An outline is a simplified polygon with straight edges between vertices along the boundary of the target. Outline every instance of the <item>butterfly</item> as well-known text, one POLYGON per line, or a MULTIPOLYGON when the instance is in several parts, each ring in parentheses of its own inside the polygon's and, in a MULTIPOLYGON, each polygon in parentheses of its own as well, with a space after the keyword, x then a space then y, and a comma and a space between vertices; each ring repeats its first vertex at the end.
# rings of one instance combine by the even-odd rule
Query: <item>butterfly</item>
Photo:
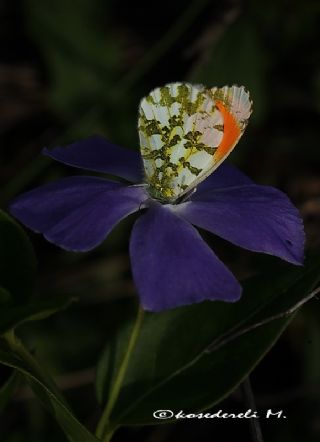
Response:
POLYGON ((249 94, 243 86, 225 86, 221 88, 215 87, 209 89, 202 85, 193 85, 188 83, 176 82, 152 90, 149 95, 143 98, 140 103, 139 110, 138 126, 141 152, 145 173, 145 177, 151 196, 165 203, 171 203, 195 189, 197 185, 208 177, 225 159, 231 152, 242 135, 247 125, 252 109, 252 104, 249 94))

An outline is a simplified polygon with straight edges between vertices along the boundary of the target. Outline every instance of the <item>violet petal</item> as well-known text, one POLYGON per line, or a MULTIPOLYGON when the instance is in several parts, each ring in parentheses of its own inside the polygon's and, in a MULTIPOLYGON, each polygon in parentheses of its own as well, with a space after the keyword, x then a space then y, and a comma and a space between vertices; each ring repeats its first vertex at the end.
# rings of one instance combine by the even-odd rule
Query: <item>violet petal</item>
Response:
POLYGON ((170 210, 170 206, 165 206, 155 203, 149 210, 136 221, 133 230, 130 243, 130 251, 133 275, 140 297, 143 308, 152 311, 159 311, 206 300, 221 300, 231 302, 238 300, 241 294, 241 287, 233 275, 217 257, 202 239, 198 232, 188 223, 176 215, 170 210))
POLYGON ((266 253, 277 256, 294 264, 302 264, 304 253, 304 233, 302 221, 298 211, 283 192, 271 187, 251 184, 243 186, 226 188, 204 193, 196 200, 186 202, 175 206, 175 211, 193 224, 209 231, 239 246, 253 251, 266 253))
POLYGON ((230 187, 244 185, 253 184, 252 180, 246 175, 234 166, 228 163, 223 162, 217 169, 202 182, 197 186, 197 191, 192 195, 191 199, 194 200, 201 199, 201 195, 205 192, 220 188, 230 187))
POLYGON ((47 240, 67 250, 78 251, 87 251, 92 249, 102 242, 117 223, 130 214, 138 210, 141 202, 147 198, 144 188, 140 186, 127 186, 100 178, 79 176, 62 179, 40 187, 23 194, 14 200, 10 207, 10 213, 28 227, 35 231, 43 234, 47 240))
POLYGON ((43 154, 50 157, 55 160, 70 166, 109 174, 121 177, 131 182, 136 183, 142 182, 143 176, 143 167, 140 154, 136 151, 129 150, 113 144, 109 142, 101 136, 93 136, 64 147, 56 147, 50 150, 46 148, 43 150, 43 154))

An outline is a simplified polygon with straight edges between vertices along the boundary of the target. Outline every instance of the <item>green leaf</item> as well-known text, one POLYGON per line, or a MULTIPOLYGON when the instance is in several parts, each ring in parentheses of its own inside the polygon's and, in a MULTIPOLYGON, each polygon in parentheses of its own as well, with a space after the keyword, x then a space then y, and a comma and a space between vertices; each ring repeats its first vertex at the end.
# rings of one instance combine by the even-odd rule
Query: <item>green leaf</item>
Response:
MULTIPOLYGON (((320 280, 319 261, 304 268, 294 269, 282 274, 248 280, 244 285, 244 292, 241 300, 233 304, 218 302, 207 302, 156 314, 147 313, 123 382, 118 400, 111 414, 110 431, 120 425, 141 424, 156 424, 160 422, 153 418, 153 411, 160 409, 181 410, 193 412, 207 409, 220 401, 234 389, 253 369, 275 342, 291 319, 293 311, 314 295, 309 295, 320 280)), ((104 405, 107 401, 111 383, 113 384, 127 345, 131 323, 110 340, 98 366, 97 381, 97 396, 104 405)))
POLYGON ((44 319, 63 309, 67 308, 73 300, 62 296, 41 299, 43 298, 34 298, 28 303, 15 306, 7 305, 2 306, 0 310, 0 335, 1 335, 14 328, 26 322, 44 319))
POLYGON ((34 369, 25 361, 22 361, 19 357, 5 349, 0 348, 0 362, 7 366, 15 368, 26 377, 32 387, 45 406, 46 406, 56 419, 71 442, 97 442, 98 440, 78 421, 69 408, 56 394, 48 384, 36 374, 34 369))
POLYGON ((4 212, 0 210, 0 286, 7 290, 11 294, 13 299, 20 302, 26 300, 32 293, 36 270, 36 258, 31 243, 21 227, 10 217, 4 212))
POLYGON ((21 377, 19 373, 15 370, 14 370, 9 378, 0 389, 0 414, 2 414, 7 405, 10 400, 11 397, 19 383, 21 379, 21 377))

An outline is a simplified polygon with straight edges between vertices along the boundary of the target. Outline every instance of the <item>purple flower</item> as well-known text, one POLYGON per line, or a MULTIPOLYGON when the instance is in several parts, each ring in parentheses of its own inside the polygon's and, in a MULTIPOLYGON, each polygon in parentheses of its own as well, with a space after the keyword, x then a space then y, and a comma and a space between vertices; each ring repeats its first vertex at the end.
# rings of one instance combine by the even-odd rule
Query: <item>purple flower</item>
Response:
POLYGON ((127 184, 102 178, 86 176, 73 176, 53 182, 19 196, 10 206, 11 213, 29 228, 44 235, 47 240, 67 250, 84 252, 92 249, 101 243, 117 223, 134 212, 140 212, 140 216, 134 224, 130 240, 130 253, 133 276, 143 308, 147 310, 158 311, 207 300, 237 301, 241 294, 241 285, 203 240, 193 225, 202 228, 244 248, 277 256, 293 264, 302 265, 304 237, 303 226, 297 210, 283 193, 271 187, 254 184, 249 178, 232 166, 224 163, 203 181, 198 184, 196 190, 172 201, 164 201, 154 196, 145 182, 141 157, 138 153, 111 144, 100 136, 95 136, 66 147, 58 147, 50 151, 45 149, 44 154, 67 165, 113 175, 126 180, 127 184))

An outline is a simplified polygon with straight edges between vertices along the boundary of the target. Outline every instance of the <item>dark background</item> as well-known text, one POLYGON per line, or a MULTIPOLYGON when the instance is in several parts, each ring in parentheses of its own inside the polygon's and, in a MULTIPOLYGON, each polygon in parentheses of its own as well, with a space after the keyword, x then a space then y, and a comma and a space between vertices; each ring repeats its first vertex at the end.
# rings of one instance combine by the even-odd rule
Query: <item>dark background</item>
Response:
MULTIPOLYGON (((287 193, 300 210, 305 222, 307 254, 319 253, 320 201, 319 107, 320 97, 319 40, 316 25, 320 7, 318 1, 256 1, 162 0, 158 2, 83 0, 9 0, 0 2, 0 174, 1 206, 5 211, 9 200, 23 191, 74 172, 66 167, 41 158, 41 148, 68 142, 97 133, 105 135, 110 141, 138 150, 137 123, 137 108, 140 98, 155 87, 171 81, 201 82, 207 85, 242 84, 250 90, 254 104, 254 111, 248 129, 230 159, 257 182, 276 186, 287 193)), ((78 305, 44 322, 26 326, 21 332, 42 363, 54 374, 83 422, 93 429, 99 414, 94 395, 94 367, 112 329, 130 315, 127 298, 136 295, 131 279, 127 248, 132 216, 115 229, 105 243, 93 252, 86 254, 65 253, 29 231, 39 259, 38 295, 63 294, 79 297, 78 305)), ((314 300, 299 313, 281 338, 251 376, 259 411, 283 409, 287 419, 261 420, 265 441, 282 442, 318 441, 320 436, 320 352, 319 301, 314 300)), ((248 422, 230 419, 226 421, 190 421, 178 425, 120 430, 114 441, 135 440, 151 442, 174 441, 225 441, 235 437, 240 441, 250 441, 248 422)), ((35 442, 65 440, 56 424, 22 385, 0 421, 1 442, 35 442)), ((220 256, 240 279, 256 273, 288 265, 277 259, 244 251, 202 232, 220 256)), ((244 411, 240 390, 213 409, 244 411)), ((3 380, 8 373, 0 367, 3 380)))

